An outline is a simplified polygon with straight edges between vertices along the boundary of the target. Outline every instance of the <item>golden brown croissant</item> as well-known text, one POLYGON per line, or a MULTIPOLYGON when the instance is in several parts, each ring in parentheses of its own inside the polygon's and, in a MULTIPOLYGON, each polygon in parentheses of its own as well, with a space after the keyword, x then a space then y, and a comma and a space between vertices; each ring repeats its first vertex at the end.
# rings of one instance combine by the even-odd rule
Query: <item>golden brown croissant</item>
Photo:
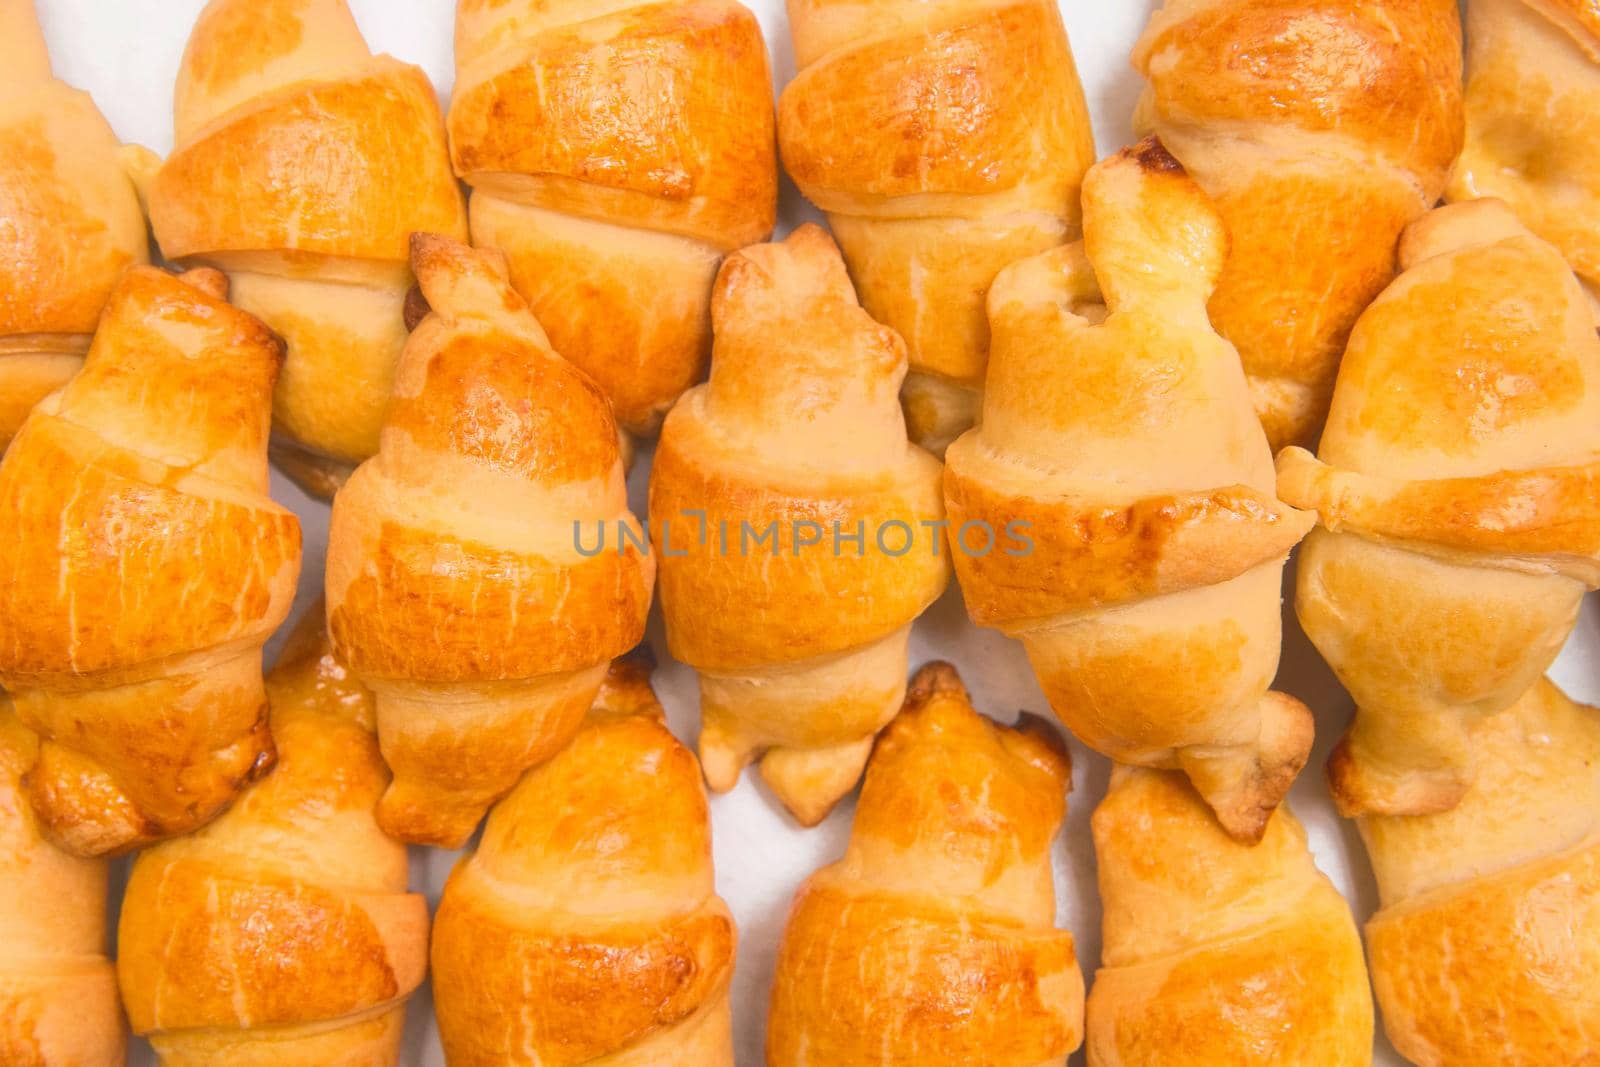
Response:
POLYGON ((89 96, 54 78, 32 0, 0 0, 0 454, 4 451, 30 409, 46 395, 63 385, 80 367, 101 310, 115 282, 129 266, 148 262, 148 234, 131 175, 153 167, 155 158, 143 149, 122 147, 89 96))
POLYGON ((552 351, 539 324, 512 289, 499 253, 476 250, 445 236, 416 234, 411 263, 431 312, 419 322, 402 354, 379 454, 359 468, 333 502, 326 580, 330 629, 340 654, 377 696, 379 739, 395 778, 378 807, 381 826, 403 840, 457 847, 466 841, 490 804, 511 789, 526 769, 559 751, 578 727, 612 659, 641 639, 655 575, 644 532, 628 510, 617 430, 604 396, 589 378, 552 351), (597 552, 579 551, 598 537, 594 527, 626 543, 597 552))
POLYGON ((15 1067, 124 1067, 125 1034, 113 967, 105 955, 106 863, 74 856, 57 849, 46 837, 29 804, 22 778, 36 758, 37 738, 19 723, 7 697, 0 691, 0 884, 5 887, 0 899, 0 1062, 15 1067))
POLYGON ((815 873, 796 894, 779 950, 767 1032, 768 1067, 1062 1067, 1083 1036, 1083 985, 1070 932, 1056 928, 1051 848, 1065 814, 1065 796, 1071 785, 1070 758, 1056 733, 1040 720, 1028 716, 1017 728, 1002 727, 976 714, 953 667, 937 662, 919 670, 902 711, 881 737, 868 769, 844 859, 815 873))
POLYGON ((1600 294, 1600 7, 1591 0, 1473 0, 1468 5, 1468 47, 1466 101, 1466 144, 1447 193, 1451 201, 1492 196, 1503 200, 1534 232, 1559 247, 1593 294, 1600 294))
POLYGON ((694 758, 668 731, 645 664, 631 657, 614 664, 581 730, 565 750, 529 774, 489 816, 480 847, 453 870, 440 903, 432 949, 435 1006, 446 1056, 452 1067, 581 1067, 733 1067, 728 989, 734 962, 736 928, 726 904, 714 893, 709 808, 694 758))
POLYGON ((719 792, 733 788, 746 764, 759 757, 766 782, 801 823, 814 826, 859 780, 878 730, 897 712, 904 694, 911 623, 944 591, 950 573, 941 535, 940 465, 908 440, 897 393, 906 368, 904 344, 892 330, 873 321, 857 303, 837 248, 822 229, 806 224, 782 242, 752 247, 729 257, 719 275, 712 304, 716 338, 710 382, 687 393, 666 421, 653 466, 650 498, 668 640, 674 656, 699 670, 703 724, 699 750, 709 784, 719 792))
POLYGON ((1462 143, 1461 28, 1456 0, 1167 0, 1135 48, 1134 64, 1149 81, 1134 120, 1140 132, 1157 134, 1217 203, 1233 247, 1209 308, 1218 330, 1238 348, 1272 449, 1313 442, 1325 418, 1344 341, 1360 312, 1393 277, 1395 244, 1402 229, 1438 201, 1462 143))
POLYGON ((424 898, 407 892, 407 849, 381 832, 373 812, 389 776, 376 747, 374 702, 331 651, 319 606, 303 620, 267 681, 278 765, 226 814, 197 833, 144 851, 134 865, 120 914, 118 973, 133 1029, 151 1040, 163 1067, 379 1067, 397 1064, 406 1000, 421 983, 427 964, 428 916, 424 898))
POLYGON ((1557 250, 1530 234, 1500 201, 1480 200, 1438 209, 1408 229, 1400 251, 1404 272, 1363 316, 1351 336, 1318 458, 1294 448, 1279 456, 1279 492, 1294 505, 1317 508, 1322 522, 1300 551, 1296 606, 1302 625, 1356 701, 1357 716, 1329 765, 1337 802, 1344 813, 1413 814, 1446 810, 1460 801, 1472 779, 1470 720, 1506 708, 1537 680, 1570 634, 1584 590, 1600 585, 1600 343, 1584 294, 1557 250))
POLYGON ((805 196, 827 213, 867 311, 906 338, 911 368, 903 393, 912 439, 939 453, 975 420, 990 344, 983 297, 1001 267, 1077 236, 1079 183, 1095 156, 1089 118, 1065 30, 1053 0, 1004 0, 991 4, 915 0, 854 4, 820 0, 787 0, 798 74, 781 95, 778 127, 783 164, 805 196))
POLYGON ((1359 822, 1377 878, 1382 906, 1366 927, 1374 983, 1388 1036, 1401 1053, 1423 1067, 1536 1067, 1592 1063, 1600 1043, 1600 712, 1574 703, 1547 681, 1538 682, 1508 710, 1476 721, 1471 729, 1480 774, 1455 810, 1429 816, 1371 816, 1359 822))
POLYGON ((1020 637, 1056 715, 1086 744, 1124 763, 1185 770, 1231 835, 1256 840, 1309 753, 1313 730, 1309 712, 1294 699, 1267 690, 1278 666, 1281 639, 1280 588, 1284 559, 1315 519, 1276 500, 1272 462, 1234 348, 1211 330, 1205 308, 1227 250, 1222 223, 1202 191, 1152 139, 1095 166, 1084 185, 1085 240, 1015 264, 999 274, 989 295, 993 348, 981 424, 949 448, 945 484, 958 575, 973 620, 1020 637), (999 532, 987 554, 981 524, 999 532))
POLYGON ((156 177, 149 196, 153 228, 167 258, 214 265, 229 272, 237 305, 260 316, 287 341, 287 356, 275 395, 276 460, 309 491, 327 497, 356 463, 373 454, 405 334, 401 308, 410 285, 406 241, 413 230, 467 235, 461 193, 450 170, 438 101, 423 71, 387 56, 372 56, 344 0, 211 0, 196 23, 178 76, 175 108, 177 149, 156 177))
POLYGON ((31 800, 52 835, 79 855, 107 854, 193 830, 216 816, 272 759, 261 664, 263 644, 287 615, 295 592, 301 550, 298 520, 268 498, 267 440, 272 389, 283 346, 260 321, 226 303, 227 279, 215 270, 199 269, 178 277, 150 267, 134 267, 113 290, 83 367, 66 387, 37 405, 0 465, 0 683, 12 692, 21 720, 43 739, 26 781, 31 800))
POLYGON ((1346 902, 1313 862, 1304 831, 1286 805, 1276 809, 1259 844, 1247 845, 1228 839, 1180 775, 1117 765, 1108 793, 1092 817, 1103 911, 1102 967, 1097 971, 1087 1004, 1088 1063, 1093 1067, 1182 1067, 1186 1065, 1352 1067, 1372 1062, 1373 1006, 1359 935, 1346 902))
POLYGON ((735 0, 687 0, 548 3, 544 0, 459 0, 456 32, 457 82, 448 119, 455 170, 472 186, 471 224, 474 243, 504 251, 514 282, 562 354, 593 377, 613 403, 618 422, 631 433, 653 433, 676 398, 702 376, 711 338, 709 303, 713 279, 722 255, 766 238, 774 226, 777 190, 771 81, 760 27, 753 15, 735 0))

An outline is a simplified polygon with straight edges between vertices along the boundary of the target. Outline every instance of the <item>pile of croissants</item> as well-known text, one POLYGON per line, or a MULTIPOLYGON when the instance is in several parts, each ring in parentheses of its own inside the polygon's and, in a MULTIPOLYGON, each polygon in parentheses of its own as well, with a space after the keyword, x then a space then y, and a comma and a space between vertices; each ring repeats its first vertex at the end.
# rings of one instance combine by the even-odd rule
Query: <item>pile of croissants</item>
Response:
POLYGON ((409 1001, 427 979, 450 1067, 732 1067, 735 919, 715 888, 707 791, 730 791, 750 764, 796 823, 813 827, 860 785, 847 851, 798 889, 776 954, 765 1033, 769 1067, 1060 1067, 1082 1046, 1092 1067, 1371 1064, 1376 1010, 1397 1051, 1424 1067, 1600 1065, 1600 718, 1543 677, 1600 578, 1600 8, 1591 0, 1468 1, 1380 0, 1165 0, 1135 47, 1140 142, 1096 162, 1087 106, 1055 0, 787 0, 796 75, 776 99, 761 27, 737 0, 459 0, 449 111, 420 69, 370 50, 344 0, 210 0, 195 23, 177 78, 171 156, 123 146, 87 96, 55 79, 32 0, 0 1, 0 1067, 112 1067, 140 1034, 165 1067, 395 1067, 409 1001), (1062 730, 1031 714, 1009 727, 980 715, 952 665, 910 663, 911 628, 955 578, 971 621, 1019 640, 1060 728, 1115 764, 1092 820, 1104 950, 1088 983, 1058 917, 1052 855, 1073 774, 1062 730), (1367 845, 1381 906, 1361 932, 1284 801, 1313 748, 1312 712, 1277 690, 1285 562, 1297 619, 1358 707, 1326 770, 1333 800, 1367 845), (290 616, 303 558, 298 517, 269 495, 269 461, 331 507, 322 606, 309 611, 268 673, 263 648, 290 616), (669 732, 641 640, 657 602, 667 651, 700 681, 698 758, 669 732), (408 844, 463 848, 436 910, 408 887, 408 844), (827 219, 773 241, 780 166, 827 219), (105 928, 110 858, 133 854, 111 959, 105 928), (628 468, 648 465, 648 517, 629 510, 628 468))

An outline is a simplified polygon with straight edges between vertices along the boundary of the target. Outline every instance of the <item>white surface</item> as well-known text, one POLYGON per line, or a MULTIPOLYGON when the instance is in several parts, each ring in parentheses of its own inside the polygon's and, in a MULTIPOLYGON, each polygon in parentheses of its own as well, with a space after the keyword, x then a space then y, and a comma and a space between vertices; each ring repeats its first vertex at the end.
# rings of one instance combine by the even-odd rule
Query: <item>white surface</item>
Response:
MULTIPOLYGON (((798 830, 749 775, 733 793, 713 799, 718 886, 738 917, 741 941, 733 994, 740 1066, 761 1065, 767 984, 784 915, 794 889, 813 869, 839 856, 848 833, 851 808, 847 802, 816 830, 798 830)), ((166 153, 171 147, 171 88, 188 30, 203 0, 38 0, 57 73, 91 92, 121 137, 166 153)), ((1292 805, 1306 826, 1318 860, 1364 920, 1376 904, 1371 875, 1353 826, 1340 821, 1331 808, 1321 767, 1349 715, 1350 703, 1285 610, 1285 647, 1278 685, 1309 703, 1318 715, 1318 748, 1292 793, 1292 805)), ((1120 3, 1062 3, 1103 154, 1130 140, 1129 117, 1141 83, 1126 61, 1132 44, 1158 0, 1124 0, 1120 3)), ((971 626, 954 589, 915 626, 912 665, 939 657, 957 664, 982 710, 1008 720, 1021 708, 1047 710, 1017 643, 971 626)), ((1073 742, 1075 781, 1067 826, 1055 849, 1060 923, 1073 931, 1086 975, 1093 977, 1100 941, 1088 815, 1104 791, 1108 764, 1073 742)), ((452 73, 450 0, 350 0, 372 46, 423 66, 447 95, 452 73)), ((677 734, 691 744, 698 728, 694 674, 666 657, 657 613, 649 631, 662 665, 655 680, 677 734)), ((306 555, 298 609, 303 610, 319 593, 328 513, 275 474, 274 493, 303 517, 306 555)), ((1578 699, 1600 698, 1600 675, 1591 656, 1600 626, 1590 597, 1577 630, 1552 674, 1578 699)), ((782 0, 748 0, 765 28, 778 87, 794 74, 782 0)), ((434 1067, 442 1063, 426 991, 413 1001, 405 1066, 434 1067)), ((412 882, 435 902, 455 855, 415 848, 412 882)), ((781 212, 784 230, 811 213, 787 186, 781 212)), ((630 481, 634 508, 642 516, 648 456, 643 456, 630 481)), ((1402 1063, 1380 1037, 1377 1064, 1402 1063)), ((132 1064, 153 1064, 148 1048, 136 1041, 132 1064)))

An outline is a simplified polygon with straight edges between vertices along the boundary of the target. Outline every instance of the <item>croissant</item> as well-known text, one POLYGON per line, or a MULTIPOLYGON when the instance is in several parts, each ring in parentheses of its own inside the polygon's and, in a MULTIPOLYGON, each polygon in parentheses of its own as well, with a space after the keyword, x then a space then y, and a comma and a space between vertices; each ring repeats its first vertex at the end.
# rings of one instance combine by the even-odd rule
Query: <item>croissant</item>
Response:
POLYGON ((419 230, 467 236, 461 193, 449 168, 442 117, 432 86, 419 68, 370 52, 344 0, 210 0, 196 23, 180 68, 175 99, 176 151, 153 179, 149 207, 156 237, 168 259, 213 265, 229 272, 236 304, 262 318, 287 341, 287 356, 273 402, 278 464, 308 491, 328 498, 354 465, 374 453, 405 333, 401 309, 411 281, 407 267, 408 234, 419 230))
POLYGON ((728 258, 719 273, 713 303, 716 343, 710 381, 686 394, 667 419, 654 460, 649 508, 660 567, 662 604, 671 654, 699 671, 703 722, 699 748, 708 783, 719 793, 735 786, 745 765, 760 756, 762 775, 786 807, 805 825, 815 825, 860 779, 878 730, 896 714, 904 695, 911 623, 944 591, 950 568, 943 549, 939 462, 909 443, 897 394, 906 369, 903 341, 859 307, 837 248, 821 228, 806 224, 782 242, 748 248, 728 258))
POLYGON ((378 829, 373 809, 389 778, 374 737, 374 702, 331 652, 319 609, 304 618, 267 681, 279 765, 223 816, 192 836, 169 841, 141 853, 132 869, 120 917, 118 974, 133 1029, 153 1044, 163 1067, 209 1067, 219 1064, 277 1067, 397 1064, 406 1002, 422 981, 427 963, 428 913, 423 897, 407 893, 407 849, 378 829))
POLYGON ((1451 201, 1493 196, 1504 201, 1533 231, 1562 250, 1600 308, 1600 9, 1587 0, 1474 0, 1467 6, 1468 36, 1465 147, 1447 193, 1451 201))
POLYGON ((950 446, 944 483, 958 574, 972 620, 1021 638, 1054 712, 1085 744, 1124 763, 1184 770, 1233 837, 1256 840, 1310 752, 1311 714, 1296 700, 1268 690, 1277 668, 1281 641, 1280 584, 1285 557, 1315 520, 1274 498, 1272 462, 1234 348, 1211 330, 1205 307, 1227 252, 1223 225, 1205 195, 1155 139, 1096 164, 1084 183, 1085 240, 1014 264, 998 275, 989 297, 993 349, 981 424, 950 446))
POLYGON ((1026 716, 1017 728, 1002 727, 976 714, 954 668, 937 662, 919 670, 900 714, 882 735, 867 772, 846 855, 816 873, 800 888, 790 911, 778 953, 767 1032, 768 1067, 964 1067, 1062 1067, 1083 1036, 1083 985, 1070 932, 1056 928, 1051 851, 1071 784, 1070 757, 1057 735, 1040 720, 1026 716))
POLYGON ((0 883, 6 887, 0 906, 0 1063, 22 1067, 122 1067, 125 1061, 125 1035, 113 968, 105 955, 106 863, 65 854, 48 840, 28 804, 22 778, 36 757, 37 738, 19 723, 7 697, 0 692, 0 883))
POLYGON ((1600 585, 1600 338, 1581 289, 1557 250, 1531 234, 1499 200, 1479 200, 1438 209, 1410 227, 1401 246, 1402 275, 1364 314, 1351 336, 1318 458, 1294 448, 1279 456, 1279 492, 1291 504, 1318 509, 1322 526, 1307 539, 1299 558, 1296 607, 1302 626, 1357 703, 1356 719, 1329 763, 1336 801, 1343 813, 1417 814, 1447 810, 1460 801, 1472 781, 1471 719, 1505 709, 1536 682, 1571 632, 1584 591, 1600 585))
POLYGON ((554 348, 595 379, 612 403, 620 426, 633 434, 653 434, 676 398, 703 375, 711 338, 709 307, 713 281, 721 256, 770 235, 776 215, 777 179, 771 80, 760 26, 749 10, 733 0, 548 4, 543 0, 459 0, 456 30, 457 82, 448 118, 455 171, 474 189, 470 206, 473 243, 503 251, 515 285, 549 333, 554 348))
POLYGON ((1156 133, 1212 197, 1232 237, 1232 250, 1209 306, 1212 322, 1240 351, 1254 401, 1272 448, 1313 442, 1324 421, 1345 340, 1360 313, 1394 276, 1396 242, 1403 228, 1438 202, 1463 141, 1461 31, 1457 0, 1170 0, 1154 16, 1132 55, 1135 66, 1148 81, 1133 123, 1141 133, 1156 133))
POLYGON ((728 907, 714 892, 709 808, 694 758, 668 731, 645 664, 630 658, 614 663, 579 733, 561 753, 531 772, 489 816, 479 849, 459 862, 442 892, 432 949, 435 1005, 446 1058, 453 1067, 581 1067, 733 1067, 729 995, 737 931, 728 907))
POLYGON ((1476 782, 1452 812, 1417 816, 1368 816, 1359 822, 1375 871, 1382 906, 1366 927, 1373 979, 1388 1036, 1401 1053, 1422 1067, 1528 1067, 1588 1063, 1600 1045, 1600 713, 1574 703, 1548 681, 1540 681, 1504 712, 1476 720, 1470 729, 1480 771, 1476 782))
POLYGON ((377 808, 380 826, 402 840, 453 847, 464 844, 490 804, 510 790, 525 770, 556 753, 576 732, 612 658, 641 640, 656 566, 639 523, 628 511, 618 436, 606 399, 590 379, 553 352, 539 324, 509 285, 502 258, 439 235, 418 234, 412 239, 412 265, 428 307, 402 353, 379 455, 360 466, 333 501, 326 572, 327 616, 338 653, 376 694, 379 742, 395 777, 377 808), (596 525, 622 541, 612 549, 584 551, 596 525))
POLYGON ((1117 1067, 1193 1065, 1339 1067, 1372 1063, 1373 1005, 1359 935, 1345 900, 1314 864, 1304 831, 1286 805, 1275 811, 1259 844, 1247 845, 1228 839, 1180 775, 1117 765, 1108 793, 1091 818, 1104 920, 1102 960, 1087 1001, 1087 1038, 1089 1067, 1117 1067))
POLYGON ((803 194, 827 214, 867 311, 906 338, 911 363, 903 394, 912 439, 939 454, 976 417, 990 344, 983 296, 1002 267, 1077 236, 1079 186, 1095 156, 1090 121, 1066 32, 1053 0, 1004 0, 991 4, 913 0, 844 5, 822 0, 787 0, 797 72, 779 99, 778 135, 783 163, 803 194))
POLYGON ((25 776, 30 799, 51 836, 80 856, 107 854, 193 830, 209 821, 273 761, 261 667, 263 644, 288 615, 298 577, 302 537, 296 516, 268 499, 267 440, 272 389, 283 347, 260 321, 226 303, 227 278, 212 269, 198 269, 178 277, 150 267, 134 267, 113 289, 83 367, 67 386, 37 405, 0 464, 0 637, 0 684, 12 692, 21 721, 41 737, 36 760, 25 776))
POLYGON ((140 148, 123 148, 89 96, 54 78, 32 0, 0 0, 0 455, 36 402, 64 384, 80 367, 98 316, 115 282, 128 267, 148 261, 148 235, 131 176, 154 166, 152 155, 140 148))

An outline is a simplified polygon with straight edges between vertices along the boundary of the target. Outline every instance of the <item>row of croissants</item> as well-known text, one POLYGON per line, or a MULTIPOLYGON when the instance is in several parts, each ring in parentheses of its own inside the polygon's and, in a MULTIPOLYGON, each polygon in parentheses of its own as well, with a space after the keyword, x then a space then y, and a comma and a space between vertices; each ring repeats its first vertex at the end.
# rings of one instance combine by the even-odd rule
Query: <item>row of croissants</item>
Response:
POLYGON ((775 107, 758 24, 735 0, 636 5, 460 0, 449 120, 419 69, 370 53, 343 0, 211 0, 182 59, 171 158, 121 148, 89 100, 53 79, 31 0, 0 1, 0 687, 0 1065, 103 1067, 123 1060, 123 1016, 169 1066, 393 1065, 407 1001, 428 974, 450 1065, 729 1066, 734 921, 714 889, 706 788, 730 790, 750 763, 799 823, 813 825, 862 782, 848 853, 800 889, 777 956, 766 1042, 772 1067, 1041 1067, 1086 1044, 1091 1065, 1370 1063, 1375 994, 1395 1047, 1423 1066, 1588 1064, 1600 1048, 1600 717, 1542 679, 1600 576, 1600 264, 1600 23, 1589 0, 1471 0, 1467 82, 1456 0, 1168 0, 1136 48, 1144 141, 1098 163, 1062 19, 1048 0, 788 4, 799 71, 775 107), (1071 778, 1065 746, 1040 720, 1004 728, 977 714, 950 666, 909 667, 909 631, 955 575, 973 621, 1020 639, 1056 718, 1119 767, 1092 820, 1104 917, 1102 964, 1087 998, 1070 934, 1057 928, 1051 856, 1071 778), (1314 739, 1309 709, 1276 690, 1284 561, 1299 542, 1298 617, 1359 708, 1328 769, 1335 800, 1366 840, 1383 906, 1360 935, 1283 801, 1314 739), (266 678, 263 647, 289 616, 302 560, 298 519, 268 495, 268 455, 311 492, 333 498, 324 596, 266 678), (700 679, 699 762, 668 733, 636 648, 658 594, 670 652, 700 679), (405 843, 460 847, 484 824, 433 915, 407 887, 405 843), (829 221, 772 244, 778 157, 829 221), (111 964, 103 931, 107 857, 136 851, 111 964), (624 474, 634 443, 654 435, 647 524, 629 511, 624 474), (161 251, 183 274, 146 265, 146 211, 161 251))

